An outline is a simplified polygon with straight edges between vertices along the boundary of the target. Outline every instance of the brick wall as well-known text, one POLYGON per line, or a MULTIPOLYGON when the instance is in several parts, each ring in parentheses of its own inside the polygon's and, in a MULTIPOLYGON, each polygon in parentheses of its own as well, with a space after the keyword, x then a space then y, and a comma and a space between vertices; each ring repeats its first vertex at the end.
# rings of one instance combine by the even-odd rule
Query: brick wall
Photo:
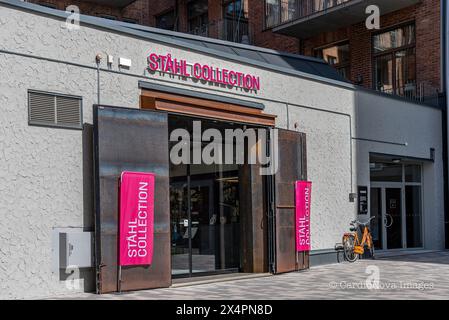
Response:
POLYGON ((79 7, 81 14, 92 15, 96 16, 102 14, 110 15, 116 17, 118 20, 129 19, 135 20, 138 24, 149 25, 150 23, 150 16, 149 1, 145 0, 138 0, 124 8, 116 8, 83 1, 73 0, 29 0, 26 2, 34 3, 55 5, 57 9, 64 10, 70 5, 75 5, 79 7))
POLYGON ((270 48, 275 50, 288 52, 293 53, 299 53, 299 40, 291 37, 275 34, 269 29, 267 31, 265 28, 265 14, 264 1, 260 0, 249 0, 249 22, 253 28, 254 40, 254 45, 262 47, 270 48))
MULTIPOLYGON (((383 16, 381 18, 381 28, 386 29, 393 26, 411 21, 415 21, 416 31, 416 57, 417 79, 418 84, 422 83, 424 87, 424 91, 425 95, 432 95, 441 86, 440 71, 440 50, 441 46, 440 39, 440 0, 423 0, 421 3, 383 16)), ((302 53, 306 55, 312 55, 315 48, 341 41, 348 40, 350 44, 351 56, 351 81, 356 81, 360 75, 363 79, 362 85, 369 88, 373 88, 373 81, 372 42, 373 31, 367 30, 363 22, 352 26, 331 32, 324 33, 310 39, 305 40, 302 53)))
MULTIPOLYGON (((350 80, 356 82, 358 78, 363 80, 361 85, 369 88, 373 87, 372 37, 373 32, 366 29, 363 23, 321 34, 310 39, 304 40, 301 46, 299 40, 291 37, 275 34, 270 30, 265 30, 264 0, 249 0, 249 17, 250 31, 254 45, 292 53, 298 53, 313 56, 315 48, 346 40, 349 41, 350 47, 351 65, 350 80)), ((440 0, 423 0, 419 4, 385 15, 381 17, 381 27, 386 28, 409 21, 415 21, 416 29, 416 52, 417 82, 423 84, 426 96, 440 88, 440 0)), ((159 14, 175 8, 176 0, 138 0, 124 9, 111 8, 77 0, 32 0, 28 2, 44 2, 56 4, 58 8, 63 10, 67 5, 72 4, 78 5, 83 13, 92 15, 107 14, 115 16, 119 19, 128 18, 134 19, 144 25, 155 26, 156 21, 155 16, 159 14)), ((220 31, 220 22, 223 17, 222 1, 218 0, 209 0, 209 33, 210 37, 218 38, 220 31)), ((187 9, 187 0, 178 0, 178 32, 188 32, 187 9)))

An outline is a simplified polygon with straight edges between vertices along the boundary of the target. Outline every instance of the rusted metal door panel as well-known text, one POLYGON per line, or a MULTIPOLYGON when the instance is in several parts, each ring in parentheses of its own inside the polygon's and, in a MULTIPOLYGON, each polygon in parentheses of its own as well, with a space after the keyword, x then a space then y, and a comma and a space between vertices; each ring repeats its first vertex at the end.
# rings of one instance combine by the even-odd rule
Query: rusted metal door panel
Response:
POLYGON ((297 257, 295 242, 295 181, 300 180, 304 180, 307 178, 306 169, 306 157, 305 134, 286 130, 279 130, 278 136, 279 156, 279 169, 275 177, 275 273, 281 273, 293 271, 300 269, 308 268, 308 255, 301 254, 297 257))
POLYGON ((149 266, 131 266, 122 268, 122 274, 121 291, 131 290, 167 287, 171 284, 169 206, 169 173, 168 150, 168 122, 166 113, 143 110, 101 106, 94 106, 94 135, 95 157, 95 234, 96 238, 95 247, 97 275, 97 293, 116 292, 118 289, 118 252, 117 247, 119 205, 119 179, 122 171, 152 172, 156 174, 155 189, 154 234, 154 251, 153 264, 149 266))

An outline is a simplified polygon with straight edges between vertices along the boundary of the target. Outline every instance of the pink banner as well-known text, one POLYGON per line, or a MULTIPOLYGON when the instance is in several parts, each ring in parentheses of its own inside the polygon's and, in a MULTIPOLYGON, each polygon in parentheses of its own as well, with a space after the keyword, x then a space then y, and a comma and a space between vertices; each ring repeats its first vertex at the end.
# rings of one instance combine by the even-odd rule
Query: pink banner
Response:
POLYGON ((123 172, 121 176, 120 193, 119 241, 119 266, 140 265, 152 265, 154 232, 154 194, 155 176, 151 173, 123 172))
POLYGON ((311 191, 312 183, 305 181, 297 181, 295 190, 296 206, 296 248, 297 252, 309 251, 311 250, 310 239, 310 219, 311 197, 311 191))

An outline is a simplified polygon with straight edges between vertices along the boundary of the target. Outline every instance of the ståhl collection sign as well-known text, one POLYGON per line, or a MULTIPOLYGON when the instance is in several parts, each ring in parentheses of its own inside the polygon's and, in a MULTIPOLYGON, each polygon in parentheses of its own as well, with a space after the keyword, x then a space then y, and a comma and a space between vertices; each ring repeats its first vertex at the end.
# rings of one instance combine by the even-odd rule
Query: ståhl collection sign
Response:
POLYGON ((223 68, 214 67, 207 64, 202 64, 198 62, 194 63, 190 63, 183 59, 172 58, 171 54, 162 55, 154 53, 150 53, 147 58, 148 62, 148 69, 153 72, 159 71, 160 72, 178 76, 196 79, 234 87, 240 87, 249 90, 260 91, 260 77, 254 75, 241 72, 237 70, 230 70, 223 68))
POLYGON ((296 228, 296 251, 298 252, 311 251, 310 234, 310 220, 311 198, 311 191, 312 183, 307 181, 297 181, 295 190, 296 206, 295 222, 296 228))
POLYGON ((155 175, 151 173, 123 172, 121 176, 120 191, 119 239, 119 266, 144 265, 152 265, 154 241, 154 205, 155 175))

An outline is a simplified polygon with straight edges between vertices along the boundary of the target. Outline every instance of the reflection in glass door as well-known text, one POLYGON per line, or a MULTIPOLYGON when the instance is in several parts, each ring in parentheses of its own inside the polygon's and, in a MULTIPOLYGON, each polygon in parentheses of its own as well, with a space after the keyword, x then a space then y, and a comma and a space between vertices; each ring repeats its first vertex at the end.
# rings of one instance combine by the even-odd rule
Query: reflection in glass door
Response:
POLYGON ((421 186, 417 185, 410 185, 405 187, 406 225, 406 238, 407 248, 416 248, 423 247, 422 234, 422 216, 421 193, 421 186))
POLYGON ((387 249, 398 249, 403 247, 402 236, 402 208, 401 201, 402 195, 401 188, 385 188, 385 213, 384 220, 386 235, 387 249))
POLYGON ((189 235, 190 231, 190 214, 188 209, 188 199, 187 194, 188 190, 187 175, 187 166, 183 165, 175 166, 171 165, 170 170, 180 176, 180 178, 170 178, 170 199, 171 235, 172 272, 175 275, 189 274, 190 272, 192 262, 190 254, 191 243, 189 235))
POLYGON ((371 231, 374 245, 375 249, 382 249, 383 240, 383 227, 382 198, 382 188, 371 188, 370 195, 370 207, 371 217, 375 217, 371 224, 371 231))

